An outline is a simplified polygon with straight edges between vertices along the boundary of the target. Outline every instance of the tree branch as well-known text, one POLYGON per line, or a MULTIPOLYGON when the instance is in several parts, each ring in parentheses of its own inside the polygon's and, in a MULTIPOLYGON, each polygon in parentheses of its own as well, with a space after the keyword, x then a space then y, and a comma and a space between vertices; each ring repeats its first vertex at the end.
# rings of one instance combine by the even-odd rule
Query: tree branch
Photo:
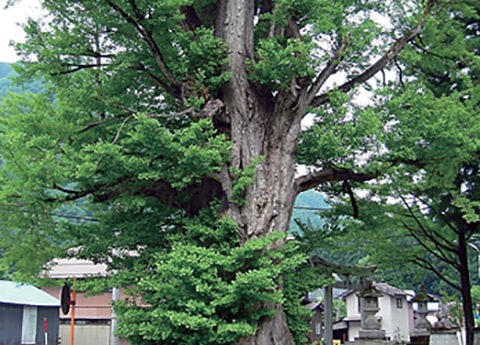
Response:
POLYGON ((55 76, 68 74, 76 72, 80 70, 104 66, 108 65, 106 64, 92 64, 80 65, 66 64, 63 66, 69 67, 78 66, 75 68, 71 69, 54 73, 51 74, 51 76, 55 76))
POLYGON ((325 83, 330 76, 334 73, 336 68, 341 61, 343 57, 343 53, 344 53, 348 45, 349 35, 340 45, 336 51, 332 59, 328 62, 327 66, 323 69, 314 82, 308 92, 307 99, 307 104, 311 103, 321 88, 325 83))
POLYGON ((194 31, 202 25, 201 21, 196 12, 193 6, 181 6, 180 8, 180 12, 184 15, 184 19, 180 20, 180 24, 184 30, 185 31, 194 31))
POLYGON ((300 193, 313 188, 317 187, 319 185, 327 182, 344 181, 348 180, 362 182, 370 180, 380 176, 383 170, 379 170, 375 172, 367 173, 357 173, 353 171, 347 169, 341 168, 325 168, 296 178, 294 181, 294 187, 297 192, 300 193))
POLYGON ((276 23, 275 12, 278 10, 279 2, 275 2, 271 11, 272 16, 271 18, 271 22, 269 27, 268 36, 269 38, 273 38, 275 35, 276 23))
MULTIPOLYGON (((437 251, 435 251, 429 247, 424 243, 424 239, 420 238, 420 237, 416 232, 417 229, 414 229, 408 226, 406 223, 402 222, 403 227, 408 230, 410 234, 418 243, 422 247, 429 253, 437 258, 442 261, 458 269, 458 263, 455 261, 448 258, 443 252, 439 243, 433 241, 430 236, 425 235, 425 233, 422 228, 422 233, 429 238, 429 239, 436 247, 437 251)), ((444 249, 447 250, 449 249, 444 249)))
POLYGON ((187 115, 196 113, 193 107, 190 107, 180 112, 171 114, 157 114, 146 112, 138 111, 128 107, 118 104, 113 103, 112 106, 113 106, 120 109, 128 111, 132 114, 143 114, 148 117, 153 118, 173 118, 187 115))
POLYGON ((112 140, 112 145, 116 144, 117 141, 120 135, 123 128, 126 123, 131 117, 132 116, 129 116, 125 118, 120 127, 113 141, 112 140))
POLYGON ((343 185, 345 192, 349 195, 351 203, 353 210, 353 218, 358 220, 359 214, 358 206, 356 200, 355 195, 348 181, 349 180, 345 180, 343 184, 343 185))
POLYGON ((401 163, 421 168, 425 167, 427 163, 424 161, 416 159, 414 160, 410 160, 399 158, 394 158, 386 163, 384 167, 376 171, 368 173, 359 173, 343 168, 333 168, 331 167, 318 170, 302 176, 297 177, 294 181, 294 187, 298 193, 304 192, 304 191, 315 188, 321 184, 328 182, 343 181, 348 180, 360 182, 364 182, 376 178, 389 168, 397 164, 401 163))
POLYGON ((122 8, 114 2, 110 0, 106 0, 108 4, 139 32, 143 37, 151 49, 156 62, 162 73, 165 77, 172 85, 175 91, 171 90, 167 90, 171 87, 165 84, 163 86, 166 90, 173 95, 177 95, 181 94, 182 83, 175 78, 173 74, 168 68, 165 63, 162 55, 158 46, 153 38, 152 33, 147 30, 144 26, 140 24, 140 21, 144 19, 136 5, 134 0, 129 1, 135 14, 136 14, 137 20, 136 20, 131 16, 122 8))
POLYGON ((290 17, 289 15, 287 19, 288 21, 288 28, 293 38, 298 39, 296 40, 301 40, 302 36, 299 28, 298 25, 297 21, 292 18, 293 14, 292 13, 290 17))
POLYGON ((440 55, 432 52, 427 49, 422 47, 418 44, 416 42, 412 42, 412 45, 420 50, 426 54, 429 55, 437 57, 441 59, 445 59, 455 61, 455 59, 451 57, 445 56, 440 55))
POLYGON ((130 114, 123 114, 115 117, 110 118, 87 125, 83 130, 82 128, 82 130, 75 132, 79 134, 85 132, 90 129, 99 125, 113 121, 126 117, 132 115, 130 114))
POLYGON ((146 75, 158 85, 163 88, 166 92, 176 98, 181 99, 183 95, 182 90, 176 90, 169 87, 168 83, 167 83, 163 80, 151 72, 151 70, 143 65, 139 63, 135 66, 131 66, 128 68, 135 70, 144 72, 146 75))
MULTIPOLYGON (((435 246, 440 253, 443 250, 454 253, 456 255, 458 255, 458 251, 455 247, 449 246, 444 243, 451 243, 446 238, 437 232, 433 234, 425 228, 418 218, 415 213, 402 196, 400 197, 404 205, 410 213, 411 218, 413 218, 419 229, 420 229, 424 236, 428 238, 435 246), (444 242, 442 244, 438 239, 444 242)), ((417 236, 415 229, 410 228, 403 223, 405 227, 409 230, 416 239, 420 242, 420 240, 417 236)))
MULTIPOLYGON (((180 112, 169 114, 154 114, 154 113, 138 111, 134 109, 118 104, 111 104, 115 107, 129 112, 128 113, 119 115, 111 118, 89 124, 84 128, 76 132, 78 134, 86 132, 92 128, 103 124, 121 119, 126 117, 122 123, 119 131, 122 130, 126 122, 131 116, 133 114, 143 114, 148 117, 153 118, 173 118, 188 115, 198 118, 212 118, 221 116, 224 105, 220 100, 216 99, 207 102, 199 112, 196 112, 192 106, 180 112)), ((116 138, 112 143, 114 144, 118 139, 119 132, 118 132, 116 138)), ((96 99, 101 102, 106 103, 104 99, 96 99)))
MULTIPOLYGON (((364 83, 371 78, 378 72, 387 66, 389 62, 398 56, 398 55, 408 43, 420 34, 427 18, 430 14, 433 6, 438 0, 430 0, 427 4, 422 16, 422 18, 416 26, 395 42, 391 48, 376 62, 372 66, 356 77, 350 80, 339 87, 338 90, 345 93, 351 90, 358 84, 364 83)), ((314 107, 320 106, 326 103, 330 100, 330 96, 328 92, 315 97, 308 104, 314 107)))
MULTIPOLYGON (((395 57, 394 62, 398 70, 399 74, 399 81, 403 89, 405 90, 405 85, 403 81, 403 71, 396 58, 395 57)), ((384 73, 384 77, 385 79, 385 75, 384 73)), ((385 81, 384 84, 385 86, 385 81)))
MULTIPOLYGON (((61 200, 64 201, 70 201, 77 200, 86 196, 90 194, 90 191, 76 191, 68 190, 53 183, 52 189, 58 190, 66 194, 68 194, 68 196, 61 200)), ((53 202, 58 201, 58 198, 49 198, 42 200, 45 202, 49 203, 53 202)))
MULTIPOLYGON (((453 235, 458 235, 458 232, 456 228, 452 225, 448 219, 448 215, 434 207, 421 197, 417 195, 413 192, 409 193, 417 200, 418 200, 424 205, 429 208, 430 211, 433 212, 443 219, 445 225, 451 230, 453 235)), ((432 203, 437 205, 438 208, 440 206, 437 201, 433 198, 432 203)))
POLYGON ((427 260, 417 256, 413 261, 414 263, 423 268, 429 270, 433 272, 441 279, 446 283, 452 287, 460 291, 462 291, 462 287, 455 284, 448 279, 439 271, 428 261, 427 260))

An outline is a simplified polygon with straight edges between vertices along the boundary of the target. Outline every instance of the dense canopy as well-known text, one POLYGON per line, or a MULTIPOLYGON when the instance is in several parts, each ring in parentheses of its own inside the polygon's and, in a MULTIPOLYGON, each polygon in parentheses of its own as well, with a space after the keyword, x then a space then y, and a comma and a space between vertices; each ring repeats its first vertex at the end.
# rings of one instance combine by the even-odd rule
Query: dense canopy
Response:
POLYGON ((353 192, 358 183, 372 180, 400 166, 418 167, 419 142, 399 124, 411 98, 423 88, 419 83, 402 98, 395 90, 403 82, 401 53, 408 62, 428 47, 422 42, 422 31, 448 21, 448 11, 471 11, 471 2, 430 1, 296 0, 100 0, 62 1, 44 0, 49 15, 44 21, 28 22, 26 43, 16 45, 24 60, 17 67, 21 80, 42 79, 47 87, 42 94, 11 95, 2 102, 0 148, 4 163, 0 176, 1 238, 3 270, 29 277, 54 256, 74 255, 108 263, 113 273, 103 286, 130 286, 131 299, 118 304, 121 321, 120 333, 136 344, 228 344, 299 344, 305 341, 298 302, 310 284, 297 285, 299 281, 320 284, 305 267, 306 256, 284 241, 297 194, 315 188, 352 200, 353 216, 359 216, 353 192), (63 222, 57 215, 72 205, 89 210, 98 221, 63 222), (297 163, 309 166, 305 175, 296 174, 297 163), (138 297, 150 307, 137 307, 138 297), (113 248, 121 253, 112 258, 113 248))

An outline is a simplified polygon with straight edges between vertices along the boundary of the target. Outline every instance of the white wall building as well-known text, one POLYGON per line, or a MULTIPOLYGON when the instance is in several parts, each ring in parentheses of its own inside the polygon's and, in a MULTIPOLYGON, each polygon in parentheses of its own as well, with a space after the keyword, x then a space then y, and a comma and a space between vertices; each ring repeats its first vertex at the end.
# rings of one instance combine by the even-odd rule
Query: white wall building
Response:
MULTIPOLYGON (((384 283, 373 283, 374 286, 383 296, 378 299, 378 305, 380 309, 376 316, 381 320, 381 326, 386 332, 386 336, 393 340, 406 342, 410 341, 411 326, 409 321, 412 317, 412 312, 407 301, 408 293, 384 283)), ((361 325, 360 300, 358 291, 348 290, 340 296, 346 303, 347 317, 343 320, 348 326, 348 340, 353 341, 358 335, 361 325)))

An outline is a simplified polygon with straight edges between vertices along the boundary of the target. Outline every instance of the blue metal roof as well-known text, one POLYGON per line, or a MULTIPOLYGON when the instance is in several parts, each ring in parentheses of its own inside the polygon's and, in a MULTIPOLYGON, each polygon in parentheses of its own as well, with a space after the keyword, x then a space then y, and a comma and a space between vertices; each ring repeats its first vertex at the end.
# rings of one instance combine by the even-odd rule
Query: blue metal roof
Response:
POLYGON ((0 280, 0 303, 14 304, 35 306, 60 307, 60 301, 47 293, 29 284, 20 283, 0 280))

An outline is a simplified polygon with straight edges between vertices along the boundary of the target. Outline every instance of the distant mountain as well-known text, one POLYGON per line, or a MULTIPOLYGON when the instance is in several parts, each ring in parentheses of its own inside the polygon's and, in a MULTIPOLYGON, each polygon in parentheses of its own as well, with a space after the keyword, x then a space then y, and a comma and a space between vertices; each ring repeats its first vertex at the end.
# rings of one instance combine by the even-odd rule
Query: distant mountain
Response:
POLYGON ((13 70, 10 64, 6 63, 0 63, 0 97, 4 97, 6 95, 6 91, 8 90, 12 90, 13 89, 11 86, 11 81, 8 79, 14 75, 14 74, 13 70))
POLYGON ((319 228, 323 226, 324 222, 320 215, 321 209, 327 209, 331 207, 326 203, 325 196, 319 193, 312 190, 299 194, 295 203, 295 206, 290 224, 289 233, 302 233, 300 229, 295 221, 298 218, 301 222, 307 224, 311 224, 315 228, 319 228))
POLYGON ((41 81, 35 81, 23 86, 13 86, 11 78, 17 75, 16 74, 11 65, 7 63, 0 62, 0 97, 4 97, 7 95, 7 91, 15 93, 19 93, 23 91, 27 92, 36 93, 40 93, 43 89, 41 81))
POLYGON ((8 76, 14 71, 9 63, 6 63, 0 62, 0 78, 3 78, 8 76))

